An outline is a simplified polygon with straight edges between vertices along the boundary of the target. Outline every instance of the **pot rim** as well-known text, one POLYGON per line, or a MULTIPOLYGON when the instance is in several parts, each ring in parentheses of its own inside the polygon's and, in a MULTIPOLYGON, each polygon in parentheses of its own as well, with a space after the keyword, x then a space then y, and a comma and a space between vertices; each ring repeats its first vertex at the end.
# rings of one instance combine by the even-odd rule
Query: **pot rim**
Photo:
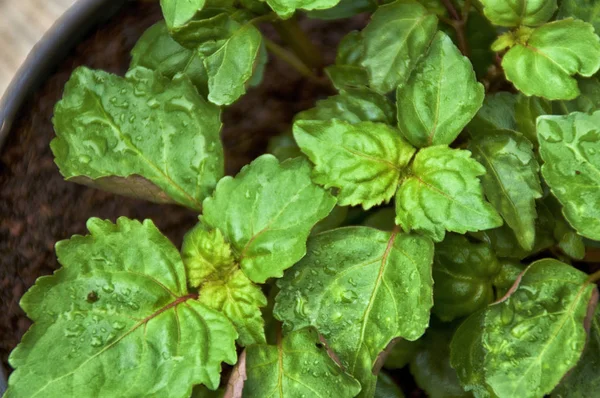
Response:
MULTIPOLYGON (((63 60, 66 55, 96 26, 112 17, 124 4, 131 0, 77 0, 52 26, 32 49, 8 86, 4 94, 0 99, 0 152, 1 152, 17 115, 22 107, 35 91, 63 60)), ((0 362, 0 397, 7 390, 7 373, 3 366, 0 362)))

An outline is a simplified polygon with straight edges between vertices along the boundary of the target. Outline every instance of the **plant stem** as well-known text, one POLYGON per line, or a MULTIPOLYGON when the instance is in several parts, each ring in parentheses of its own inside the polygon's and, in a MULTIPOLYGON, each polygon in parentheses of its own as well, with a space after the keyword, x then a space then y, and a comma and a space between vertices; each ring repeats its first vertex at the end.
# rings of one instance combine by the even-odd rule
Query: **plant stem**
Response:
POLYGON ((304 64, 313 69, 321 70, 325 64, 323 58, 319 49, 315 46, 302 29, 295 18, 293 18, 286 20, 274 21, 272 24, 280 36, 291 48, 294 52, 304 63, 304 64))
POLYGON ((465 56, 469 56, 470 52, 467 39, 466 40, 465 27, 466 23, 470 6, 470 0, 466 0, 463 9, 462 16, 454 6, 451 0, 441 0, 447 10, 452 19, 444 18, 439 18, 444 22, 448 24, 453 27, 455 31, 457 36, 458 46, 461 52, 465 56))
POLYGON ((287 63, 295 69, 301 74, 311 80, 311 81, 320 82, 318 78, 309 67, 308 67, 293 53, 280 46, 274 42, 266 38, 264 38, 267 49, 276 56, 282 60, 287 63))
POLYGON ((591 274, 590 274, 586 281, 588 283, 597 283, 600 279, 600 270, 599 270, 595 272, 591 274))

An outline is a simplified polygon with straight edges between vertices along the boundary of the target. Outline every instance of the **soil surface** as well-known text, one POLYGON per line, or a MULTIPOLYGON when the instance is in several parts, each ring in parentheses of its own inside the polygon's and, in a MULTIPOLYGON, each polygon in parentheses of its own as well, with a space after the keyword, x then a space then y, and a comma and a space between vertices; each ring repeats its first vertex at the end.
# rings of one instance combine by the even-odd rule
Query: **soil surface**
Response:
MULTIPOLYGON (((131 2, 106 25, 99 27, 79 45, 22 109, 6 143, 0 154, 0 358, 7 370, 7 357, 31 324, 18 305, 20 298, 39 276, 50 274, 59 267, 54 252, 55 243, 74 234, 86 234, 85 221, 92 216, 115 221, 120 215, 142 220, 150 218, 178 247, 185 232, 195 224, 198 214, 176 206, 160 205, 118 196, 64 181, 53 161, 49 143, 54 136, 51 120, 54 105, 60 99, 64 85, 75 67, 82 65, 123 75, 129 66, 129 53, 139 36, 161 16, 157 4, 131 2)), ((240 168, 265 151, 269 138, 285 131, 296 113, 312 106, 316 100, 327 95, 326 90, 309 82, 285 64, 271 56, 263 84, 251 90, 237 103, 224 112, 222 139, 226 150, 227 174, 235 174, 240 168)), ((367 22, 366 16, 359 16, 352 19, 336 22, 302 21, 303 28, 323 52, 328 63, 333 62, 338 41, 350 30, 361 29, 367 22)), ((274 40, 278 42, 277 35, 267 25, 261 29, 274 40)))

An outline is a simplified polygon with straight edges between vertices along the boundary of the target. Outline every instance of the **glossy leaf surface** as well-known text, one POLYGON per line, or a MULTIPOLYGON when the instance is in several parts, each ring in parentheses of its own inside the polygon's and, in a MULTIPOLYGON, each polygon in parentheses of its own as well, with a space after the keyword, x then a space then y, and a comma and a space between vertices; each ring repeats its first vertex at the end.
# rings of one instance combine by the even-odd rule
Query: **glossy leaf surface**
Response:
POLYGON ((569 223, 582 235, 591 239, 600 240, 600 134, 597 127, 600 122, 600 111, 591 115, 580 113, 573 113, 567 116, 545 116, 538 119, 538 136, 540 143, 540 153, 544 162, 542 166, 542 175, 554 194, 563 206, 563 213, 569 223))
POLYGON ((50 143, 56 162, 65 178, 111 191, 160 202, 175 202, 194 209, 200 209, 202 200, 212 192, 217 181, 223 174, 223 152, 219 135, 221 126, 219 109, 204 100, 185 76, 178 76, 172 81, 155 72, 141 67, 130 71, 125 79, 102 71, 95 71, 82 67, 75 71, 66 86, 63 98, 56 106, 53 121, 57 137, 50 143))
POLYGON ((436 146, 423 149, 418 152, 412 164, 411 171, 402 182, 396 197, 396 223, 407 231, 413 230, 427 235, 435 241, 443 240, 446 230, 461 233, 489 229, 502 225, 502 219, 490 204, 484 200, 481 183, 478 177, 486 173, 485 168, 471 157, 471 153, 465 150, 451 149, 445 146, 436 146))
POLYGON ((484 7, 484 15, 495 25, 513 27, 522 25, 531 26, 541 25, 549 20, 557 9, 557 0, 480 0, 484 7))
POLYGON ((281 17, 285 19, 291 17, 296 10, 325 10, 333 7, 340 3, 340 0, 265 0, 274 11, 281 17))
POLYGON ((278 283, 281 290, 276 300, 275 313, 288 329, 296 330, 310 325, 315 327, 326 339, 349 373, 353 374, 362 384, 361 396, 371 396, 375 388, 376 378, 372 371, 379 355, 395 337, 399 337, 414 340, 422 335, 429 322, 429 312, 433 303, 431 269, 433 246, 430 240, 418 235, 408 235, 396 232, 389 233, 365 227, 349 227, 326 232, 311 238, 307 256, 286 273, 278 283))
POLYGON ((334 187, 339 188, 338 200, 340 205, 361 205, 366 209, 390 200, 396 191, 401 173, 416 150, 403 140, 398 131, 382 123, 363 122, 352 124, 339 120, 326 121, 299 121, 294 124, 294 136, 301 149, 315 165, 313 176, 314 181, 328 188, 334 187))
POLYGON ((164 18, 168 26, 172 29, 180 27, 184 25, 193 18, 196 13, 204 7, 206 0, 160 0, 160 3, 164 18))
POLYGON ((22 299, 21 306, 35 323, 9 359, 16 370, 12 375, 6 397, 58 396, 142 396, 189 397, 194 385, 202 383, 213 389, 218 388, 222 361, 232 364, 236 361, 235 341, 237 334, 230 322, 221 314, 199 303, 186 287, 184 266, 177 250, 157 229, 151 221, 139 222, 120 217, 117 224, 93 218, 86 223, 91 235, 75 237, 58 243, 56 249, 62 268, 53 275, 41 278, 22 299), (52 358, 52 366, 48 366, 48 358, 52 358))
POLYGON ((299 158, 280 163, 276 158, 270 155, 263 155, 244 168, 235 178, 225 177, 219 183, 212 197, 205 200, 202 220, 204 224, 220 230, 231 245, 235 256, 244 272, 253 282, 264 283, 269 277, 282 277, 283 271, 304 256, 306 249, 306 240, 313 226, 328 215, 335 204, 335 198, 323 189, 313 183, 310 177, 310 167, 307 161, 299 158))
POLYGON ((484 88, 476 79, 472 66, 469 60, 461 54, 450 38, 444 32, 438 32, 432 42, 428 53, 416 67, 407 83, 399 85, 396 93, 399 129, 407 140, 416 147, 449 144, 453 142, 462 130, 477 112, 483 103, 484 95, 484 88))

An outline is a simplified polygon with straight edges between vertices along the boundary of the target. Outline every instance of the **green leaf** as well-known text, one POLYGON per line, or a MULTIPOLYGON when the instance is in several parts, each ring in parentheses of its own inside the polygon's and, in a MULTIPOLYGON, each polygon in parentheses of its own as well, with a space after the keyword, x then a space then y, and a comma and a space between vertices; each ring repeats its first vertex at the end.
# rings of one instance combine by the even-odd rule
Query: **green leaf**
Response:
POLYGON ((270 155, 263 155, 244 168, 235 178, 225 177, 219 183, 212 197, 205 199, 202 221, 205 225, 219 229, 230 244, 235 256, 244 272, 253 282, 263 283, 269 278, 282 276, 284 271, 303 257, 306 252, 306 240, 313 226, 328 215, 335 204, 335 198, 312 182, 310 178, 311 169, 307 161, 299 158, 279 163, 276 158, 270 155))
POLYGON ((311 18, 326 20, 331 20, 348 18, 361 13, 374 11, 377 7, 377 0, 341 0, 338 4, 332 8, 320 10, 309 11, 307 15, 311 18))
POLYGON ((309 239, 308 255, 286 273, 278 283, 281 290, 277 298, 274 312, 287 328, 295 330, 308 326, 314 326, 328 341, 332 350, 338 354, 342 364, 362 385, 361 396, 372 396, 375 389, 376 377, 372 372, 379 355, 394 338, 401 337, 411 340, 417 339, 424 333, 429 321, 429 311, 433 304, 432 291, 431 265, 433 257, 433 245, 429 239, 418 235, 385 232, 365 227, 349 227, 323 233, 309 239))
POLYGON ((362 122, 353 124, 337 119, 329 121, 299 121, 294 124, 294 136, 301 149, 315 165, 313 176, 314 181, 328 188, 333 187, 339 188, 338 200, 340 205, 362 205, 365 210, 390 200, 396 191, 403 168, 408 164, 416 150, 403 140, 398 131, 382 123, 362 122))
POLYGON ((586 398, 595 391, 600 391, 600 309, 596 309, 595 314, 592 316, 588 340, 582 356, 578 364, 552 393, 552 397, 561 398, 586 398))
POLYGON ((585 21, 593 25, 597 33, 600 32, 600 4, 595 0, 561 0, 558 13, 558 19, 561 19, 571 17, 585 21))
POLYGON ((420 347, 420 340, 415 341, 411 341, 403 339, 398 339, 393 345, 386 358, 384 366, 387 369, 399 369, 403 368, 410 363, 411 360, 413 359, 420 347))
POLYGON ((413 230, 424 234, 438 242, 443 240, 446 230, 461 233, 489 229, 502 225, 502 219, 490 204, 484 200, 481 185, 478 177, 484 175, 486 171, 484 167, 472 158, 470 151, 453 149, 443 146, 435 146, 420 150, 414 159, 410 172, 402 182, 396 197, 396 223, 407 231, 413 230))
POLYGON ((269 141, 268 145, 267 152, 275 156, 278 160, 282 161, 300 156, 302 156, 302 153, 299 148, 294 139, 293 135, 291 131, 286 131, 286 132, 277 136, 272 137, 269 141))
POLYGON ((465 392, 459 382, 456 372, 450 365, 450 342, 454 333, 455 327, 451 325, 445 325, 441 327, 429 328, 424 336, 420 341, 420 348, 411 362, 410 367, 410 371, 414 378, 418 386, 426 392, 428 397, 435 398, 467 398, 473 396, 469 393, 465 392))
POLYGON ((247 346, 253 344, 265 344, 264 321, 260 308, 267 306, 267 300, 260 287, 251 282, 239 268, 220 280, 208 281, 201 286, 199 301, 206 306, 222 313, 233 323, 239 335, 238 343, 242 346, 247 346))
POLYGON ((296 10, 303 10, 307 11, 314 10, 325 10, 333 7, 340 3, 340 0, 265 0, 269 5, 281 18, 286 19, 291 17, 296 10))
POLYGON ((566 110, 565 114, 577 111, 589 113, 592 113, 600 108, 600 82, 597 77, 592 77, 587 79, 579 78, 578 81, 578 86, 581 93, 577 98, 571 101, 563 102, 564 106, 566 110))
POLYGON ((203 96, 208 96, 208 76, 201 56, 198 52, 185 48, 175 41, 170 35, 165 22, 159 22, 148 29, 137 42, 131 52, 132 60, 130 66, 130 70, 140 66, 157 71, 161 74, 169 78, 173 78, 176 74, 181 73, 187 76, 203 96))
POLYGON ((236 363, 235 339, 237 335, 230 322, 221 314, 199 303, 186 287, 184 265, 176 249, 149 220, 142 223, 121 217, 116 224, 93 218, 86 223, 91 235, 77 236, 56 245, 59 262, 64 266, 53 275, 40 278, 22 299, 21 305, 34 324, 9 358, 14 369, 6 397, 61 396, 142 396, 189 397, 195 384, 204 384, 213 390, 219 386, 221 362, 236 363))
POLYGON ((392 207, 385 207, 383 208, 379 208, 374 211, 367 216, 363 222, 362 225, 378 229, 385 231, 392 231, 396 225, 395 224, 395 209, 392 207))
POLYGON ((540 153, 544 163, 541 168, 544 179, 563 206, 563 213, 568 222, 582 235, 591 239, 600 240, 600 137, 597 126, 600 122, 600 111, 593 114, 573 113, 567 116, 545 116, 538 118, 538 137, 540 144, 540 153))
POLYGON ((366 69, 361 66, 363 58, 364 48, 362 34, 357 31, 352 31, 342 39, 338 47, 335 64, 327 67, 325 71, 336 88, 341 90, 348 87, 360 87, 369 85, 369 78, 366 69))
POLYGON ((433 38, 437 28, 437 17, 429 12, 420 4, 413 0, 400 0, 379 7, 373 15, 370 23, 363 31, 365 51, 362 64, 368 71, 372 87, 383 93, 388 93, 407 81, 413 68, 421 57, 426 51, 433 38))
POLYGON ((443 145, 452 143, 481 107, 484 99, 484 86, 477 82, 471 63, 468 58, 464 57, 446 34, 440 31, 435 35, 427 55, 417 66, 407 83, 399 85, 396 93, 399 129, 405 138, 416 147, 422 147, 434 145, 443 145))
POLYGON ((580 260, 584 258, 586 249, 584 243, 583 238, 579 235, 576 232, 564 218, 562 212, 562 206, 554 196, 549 195, 537 203, 538 208, 546 213, 547 217, 551 218, 553 222, 552 229, 552 235, 554 238, 556 243, 563 253, 572 258, 580 260))
POLYGON ((223 173, 223 151, 219 136, 221 126, 219 109, 204 100, 186 77, 178 75, 172 81, 155 72, 140 67, 132 70, 123 78, 104 72, 81 67, 76 69, 66 86, 62 100, 56 105, 53 122, 57 137, 50 143, 56 162, 64 178, 111 191, 163 203, 175 202, 196 210, 200 210, 202 200, 210 193, 223 173))
POLYGON ((260 51, 264 51, 261 32, 253 24, 248 23, 241 26, 229 37, 223 42, 219 49, 205 59, 204 63, 208 76, 209 94, 207 99, 218 105, 229 105, 233 103, 246 92, 246 88, 257 69, 262 69, 267 60, 260 56, 260 51))
POLYGON ((517 127, 517 131, 521 132, 528 140, 537 145, 537 141, 536 121, 538 117, 543 115, 552 114, 552 106, 551 102, 542 98, 534 97, 529 97, 519 93, 515 106, 515 115, 517 127))
POLYGON ((204 7, 206 0, 160 0, 160 4, 162 9, 163 15, 166 22, 170 29, 174 29, 183 26, 193 18, 199 10, 200 10, 204 7))
POLYGON ((482 131, 500 129, 513 130, 517 130, 517 123, 515 117, 515 107, 517 96, 507 92, 498 92, 486 96, 482 106, 467 127, 469 131, 482 131))
POLYGON ((392 378, 386 374, 382 373, 378 377, 374 398, 403 398, 405 397, 402 391, 392 378))
POLYGON ((557 0, 480 0, 484 8, 484 15, 495 25, 513 27, 522 25, 533 26, 541 25, 549 20, 557 9, 557 0))
POLYGON ((457 331, 451 345, 451 364, 456 369, 463 385, 468 390, 474 390, 477 396, 516 397, 540 397, 550 393, 568 371, 575 366, 581 355, 586 341, 584 322, 590 305, 595 305, 593 298, 597 293, 595 286, 587 282, 586 274, 554 259, 544 259, 530 265, 505 298, 470 317, 457 331), (481 392, 488 391, 489 395, 481 392))
POLYGON ((473 68, 478 78, 482 78, 486 76, 489 68, 494 62, 495 58, 495 54, 491 49, 491 45, 497 37, 496 30, 485 17, 478 12, 472 11, 470 13, 465 27, 466 39, 469 44, 470 53, 469 58, 473 65, 473 68))
POLYGON ((434 305, 433 312, 442 320, 447 322, 451 320, 469 315, 486 306, 494 300, 494 289, 492 285, 493 278, 500 272, 500 264, 489 244, 483 243, 471 243, 463 236, 452 234, 448 234, 443 242, 436 244, 433 270, 434 286, 434 305))
POLYGON ((568 100, 576 98, 580 94, 576 79, 571 76, 577 74, 588 77, 596 73, 600 67, 600 40, 591 25, 578 20, 566 19, 546 24, 527 33, 528 37, 509 50, 504 57, 502 63, 507 79, 513 83, 518 90, 529 96, 533 95, 553 100, 563 99, 568 100))
POLYGON ((348 398, 356 396, 361 391, 361 386, 357 381, 347 374, 329 357, 326 348, 321 344, 318 334, 312 329, 304 329, 287 334, 276 346, 264 345, 252 345, 247 348, 246 369, 248 378, 245 383, 244 390, 244 396, 253 397, 277 397, 282 398, 306 396, 327 398, 331 397, 348 398))
POLYGON ((484 194, 514 232, 520 245, 526 250, 532 250, 535 242, 535 221, 537 217, 535 199, 540 198, 542 193, 539 177, 539 165, 533 152, 532 144, 519 133, 508 130, 491 130, 475 133, 469 143, 469 147, 475 159, 483 165, 487 171, 481 178, 484 194))
POLYGON ((393 104, 384 96, 373 91, 367 88, 346 88, 345 90, 341 90, 339 94, 317 102, 315 107, 297 114, 294 120, 317 120, 328 121, 332 119, 338 119, 346 121, 350 123, 356 123, 369 121, 374 122, 379 122, 392 125, 395 121, 395 113, 393 104))

